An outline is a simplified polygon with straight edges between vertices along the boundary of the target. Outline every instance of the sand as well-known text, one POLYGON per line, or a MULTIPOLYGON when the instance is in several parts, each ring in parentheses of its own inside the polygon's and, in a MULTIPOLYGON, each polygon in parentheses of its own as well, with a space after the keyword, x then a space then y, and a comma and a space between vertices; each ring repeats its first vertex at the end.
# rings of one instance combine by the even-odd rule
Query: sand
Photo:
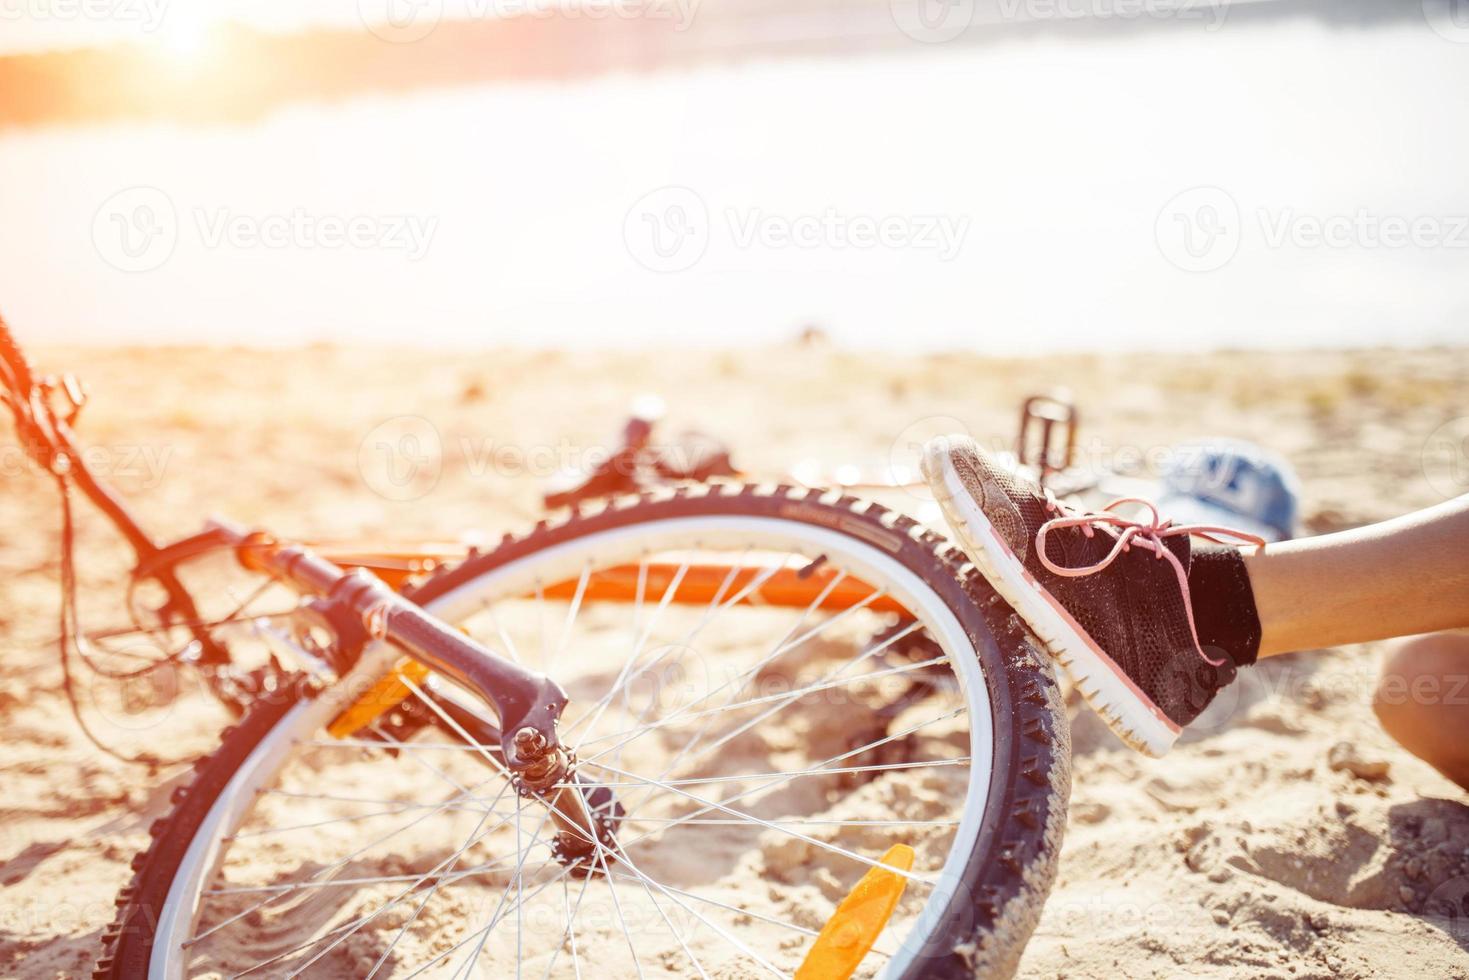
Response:
MULTIPOLYGON (((540 478, 602 442, 637 394, 656 390, 666 401, 670 430, 693 425, 726 438, 744 470, 767 479, 800 464, 883 468, 916 437, 959 424, 984 441, 1010 439, 1020 396, 1064 384, 1083 408, 1082 454, 1114 466, 1149 460, 1175 441, 1216 432, 1257 440, 1287 455, 1301 472, 1306 529, 1323 532, 1387 517, 1455 493, 1454 474, 1434 452, 1469 388, 1469 351, 1223 354, 1207 358, 1126 356, 997 361, 960 355, 905 359, 833 351, 818 344, 733 353, 444 355, 315 349, 288 355, 223 351, 37 350, 42 365, 78 369, 94 391, 80 430, 159 534, 187 534, 214 512, 289 534, 323 538, 359 535, 491 540, 538 517, 540 478), (388 484, 359 458, 364 442, 383 420, 405 414, 433 420, 445 453, 429 489, 388 484)), ((1057 883, 1019 970, 1026 977, 1268 977, 1469 976, 1469 931, 1462 902, 1469 885, 1469 812, 1463 792, 1394 745, 1373 720, 1369 701, 1382 644, 1284 657, 1246 674, 1167 760, 1146 760, 1125 750, 1081 707, 1075 707, 1073 805, 1057 883), (1458 918, 1444 918, 1445 902, 1460 902, 1458 918)), ((149 822, 164 811, 178 770, 126 766, 100 755, 81 738, 61 696, 55 649, 57 516, 52 487, 3 441, 0 474, 0 719, 7 753, 0 772, 0 974, 55 978, 85 973, 149 822)), ((101 710, 88 717, 124 745, 188 753, 208 750, 224 714, 195 695, 137 713, 105 687, 88 685, 101 710)), ((90 514, 82 524, 84 579, 92 622, 116 622, 125 552, 90 514)), ((884 500, 922 513, 923 498, 891 490, 884 500)))

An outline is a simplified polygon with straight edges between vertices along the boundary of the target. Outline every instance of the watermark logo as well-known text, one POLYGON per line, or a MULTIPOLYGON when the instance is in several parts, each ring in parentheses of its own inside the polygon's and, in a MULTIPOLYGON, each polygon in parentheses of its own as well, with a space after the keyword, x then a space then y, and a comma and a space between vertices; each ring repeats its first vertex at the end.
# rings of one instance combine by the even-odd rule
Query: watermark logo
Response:
POLYGON ((1464 44, 1469 43, 1469 0, 1422 0, 1422 11, 1428 26, 1441 37, 1454 43, 1464 44))
POLYGON ((652 191, 640 198, 629 210, 624 218, 623 235, 628 251, 638 263, 651 271, 663 273, 683 271, 697 263, 708 247, 710 236, 710 220, 707 206, 697 193, 687 187, 669 186, 652 191))
POLYGON ((1469 876, 1460 876, 1444 882, 1429 895, 1423 906, 1424 917, 1461 945, 1469 944, 1469 876))
POLYGON ((417 261, 426 254, 437 229, 438 218, 413 215, 314 215, 299 207, 287 212, 262 215, 239 213, 227 207, 195 209, 194 222, 200 241, 208 249, 228 247, 242 250, 259 248, 340 249, 397 251, 405 253, 409 261, 417 261))
POLYGON ((148 186, 135 186, 119 191, 103 202, 94 215, 91 232, 94 245, 104 261, 120 271, 133 273, 150 271, 161 267, 173 254, 179 240, 179 220, 172 199, 159 188, 148 186))
POLYGON ((951 261, 960 253, 971 223, 967 215, 846 213, 834 208, 796 214, 771 212, 759 207, 728 207, 714 216, 701 195, 687 187, 672 186, 656 190, 640 198, 625 215, 623 231, 627 249, 636 262, 654 272, 678 272, 690 268, 702 258, 715 236, 735 249, 796 250, 912 250, 932 252, 941 261, 951 261))
MULTIPOLYGON (((114 481, 126 481, 137 490, 151 490, 161 485, 173 454, 172 445, 129 444, 92 444, 78 450, 82 464, 93 474, 114 481)), ((0 476, 10 480, 38 470, 52 472, 47 466, 66 465, 58 460, 48 459, 44 463, 38 462, 22 445, 0 446, 0 476)))
POLYGON ((1291 207, 1258 207, 1246 218, 1232 195, 1217 187, 1197 187, 1176 195, 1161 209, 1155 223, 1155 237, 1161 254, 1176 267, 1189 272, 1209 272, 1221 268, 1234 258, 1246 233, 1269 249, 1393 250, 1398 249, 1469 249, 1469 215, 1387 214, 1365 207, 1334 213, 1311 213, 1291 207))
POLYGON ((1363 207, 1352 214, 1317 215, 1301 213, 1289 207, 1275 210, 1261 209, 1258 215, 1263 236, 1268 248, 1281 248, 1288 245, 1303 249, 1318 248, 1396 249, 1410 247, 1423 249, 1442 248, 1469 248, 1469 216, 1447 216, 1419 215, 1413 217, 1377 214, 1363 207))
POLYGON ((94 247, 106 263, 120 271, 132 273, 154 271, 168 262, 182 239, 209 250, 225 249, 372 250, 402 253, 410 262, 424 258, 438 229, 438 217, 408 214, 315 214, 301 207, 270 213, 248 213, 224 206, 196 206, 180 210, 169 195, 154 186, 135 186, 120 191, 108 198, 94 214, 91 231, 94 247))
MULTIPOLYGON (((554 19, 573 21, 636 20, 667 22, 675 32, 684 32, 692 25, 700 0, 470 0, 456 7, 456 20, 475 21, 541 20, 554 19)), ((391 43, 413 43, 428 37, 445 18, 443 0, 357 0, 358 17, 371 34, 391 43)))
POLYGON ((735 247, 743 249, 759 246, 769 249, 793 248, 804 249, 909 249, 935 251, 940 261, 949 261, 956 257, 967 234, 969 223, 968 216, 934 215, 846 215, 830 207, 823 212, 792 215, 770 214, 759 208, 731 209, 724 213, 735 247))
POLYGON ((999 0, 1000 16, 1007 21, 1044 21, 1090 19, 1107 20, 1164 20, 1181 22, 1201 21, 1206 31, 1216 31, 1224 24, 1229 0, 999 0))
POLYGON ((975 13, 975 0, 890 0, 889 8, 892 19, 901 32, 913 40, 923 43, 942 43, 955 39, 967 30, 973 22, 975 13))
POLYGON ((91 703, 100 716, 115 728, 130 731, 143 731, 153 728, 167 720, 184 691, 184 681, 178 669, 166 663, 149 668, 142 667, 147 661, 159 657, 157 651, 146 649, 132 650, 108 651, 107 672, 94 674, 90 684, 91 703))
POLYGON ((72 23, 83 21, 135 24, 142 33, 155 33, 162 24, 170 0, 0 0, 0 21, 24 21, 29 23, 56 22, 72 23))
POLYGON ((436 488, 442 472, 444 454, 442 440, 436 427, 428 420, 419 416, 405 415, 386 420, 372 429, 360 444, 358 454, 358 469, 364 481, 372 491, 389 500, 403 502, 421 499, 436 488))
POLYGON ((944 436, 970 436, 970 431, 966 423, 957 417, 942 415, 934 415, 918 419, 910 423, 898 434, 890 445, 888 459, 888 475, 893 484, 904 487, 910 494, 928 502, 934 499, 932 492, 924 481, 920 466, 925 445, 933 439, 944 436))
POLYGON ((1422 471, 1430 487, 1446 500, 1469 493, 1469 416, 1460 416, 1437 427, 1425 441, 1421 454, 1422 471))
POLYGON ((435 30, 443 16, 443 0, 357 0, 358 17, 371 34, 383 40, 392 43, 412 43, 422 40, 435 30))
POLYGON ((1238 204, 1228 192, 1213 186, 1200 186, 1179 193, 1165 204, 1155 220, 1155 240, 1162 255, 1175 266, 1188 272, 1206 272, 1220 269, 1233 258, 1239 248, 1242 222, 1238 204))

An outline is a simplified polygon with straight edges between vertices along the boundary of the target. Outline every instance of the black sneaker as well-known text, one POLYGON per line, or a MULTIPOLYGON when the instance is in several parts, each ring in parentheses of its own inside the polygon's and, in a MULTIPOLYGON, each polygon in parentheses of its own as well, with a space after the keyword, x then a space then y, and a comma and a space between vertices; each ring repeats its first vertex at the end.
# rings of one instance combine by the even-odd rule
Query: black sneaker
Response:
MULTIPOLYGON (((968 556, 1071 675, 1086 700, 1116 734, 1131 747, 1152 756, 1164 756, 1182 731, 1236 675, 1235 663, 1221 651, 1205 651, 1198 642, 1188 591, 1192 534, 1209 538, 1204 529, 1173 526, 1143 501, 1116 501, 1100 512, 1084 513, 1060 502, 1043 489, 1003 468, 967 437, 953 436, 932 440, 924 449, 922 469, 950 526, 968 556), (1128 520, 1112 510, 1125 503, 1141 504, 1151 512, 1152 522, 1128 520)), ((1218 527, 1206 530, 1262 545, 1259 538, 1218 527)))

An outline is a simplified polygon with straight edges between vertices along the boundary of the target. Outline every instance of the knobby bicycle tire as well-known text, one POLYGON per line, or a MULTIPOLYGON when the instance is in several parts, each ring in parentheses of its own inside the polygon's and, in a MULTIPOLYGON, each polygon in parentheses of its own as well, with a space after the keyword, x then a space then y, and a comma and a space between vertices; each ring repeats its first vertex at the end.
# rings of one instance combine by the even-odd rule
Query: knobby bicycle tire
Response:
MULTIPOLYGON (((1003 977, 1014 971, 1053 881, 1064 827, 1070 784, 1069 728, 1053 668, 1041 645, 953 544, 910 518, 858 498, 785 487, 727 484, 692 492, 680 490, 619 499, 594 514, 576 510, 553 522, 543 521, 523 536, 506 536, 499 546, 444 569, 411 591, 414 600, 425 603, 494 569, 548 547, 601 531, 683 516, 760 516, 815 525, 880 547, 925 582, 960 621, 980 658, 993 720, 994 751, 988 797, 980 833, 972 840, 960 887, 923 953, 905 977, 1003 977)), ((116 919, 104 932, 102 954, 92 975, 98 980, 146 977, 161 913, 182 860, 219 794, 261 741, 300 698, 313 696, 309 684, 293 676, 224 733, 218 749, 195 762, 192 780, 174 791, 171 812, 150 827, 151 844, 132 860, 133 880, 118 894, 116 919)))

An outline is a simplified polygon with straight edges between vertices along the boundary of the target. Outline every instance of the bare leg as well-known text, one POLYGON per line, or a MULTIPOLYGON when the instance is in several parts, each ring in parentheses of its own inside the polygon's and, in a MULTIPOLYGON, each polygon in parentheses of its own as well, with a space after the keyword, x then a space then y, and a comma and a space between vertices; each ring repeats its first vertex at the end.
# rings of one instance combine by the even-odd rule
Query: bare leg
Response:
POLYGON ((1465 789, 1469 789, 1469 741, 1464 736, 1469 729, 1469 633, 1444 633, 1411 638, 1395 644, 1386 659, 1372 705, 1385 730, 1407 749, 1465 789))
POLYGON ((1300 650, 1469 627, 1469 495, 1400 518, 1344 532, 1270 545, 1261 553, 1245 550, 1245 561, 1262 628, 1260 658, 1300 650))

